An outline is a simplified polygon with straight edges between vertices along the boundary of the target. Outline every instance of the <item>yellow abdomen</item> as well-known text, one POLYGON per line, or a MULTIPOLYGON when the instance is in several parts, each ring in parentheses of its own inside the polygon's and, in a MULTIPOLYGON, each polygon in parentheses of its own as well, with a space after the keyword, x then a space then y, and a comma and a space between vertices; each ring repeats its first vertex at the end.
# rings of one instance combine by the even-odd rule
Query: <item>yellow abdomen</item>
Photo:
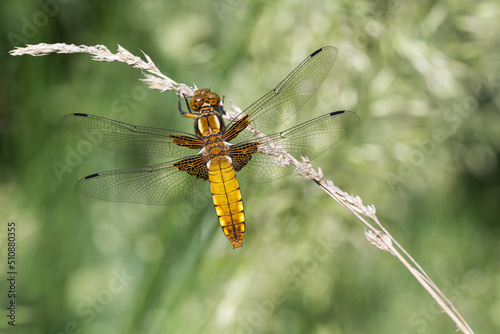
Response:
POLYGON ((214 206, 221 226, 224 233, 232 244, 234 249, 242 246, 245 229, 245 221, 243 204, 241 196, 241 192, 236 177, 235 171, 231 163, 228 158, 224 156, 220 156, 210 161, 209 166, 209 178, 214 206))

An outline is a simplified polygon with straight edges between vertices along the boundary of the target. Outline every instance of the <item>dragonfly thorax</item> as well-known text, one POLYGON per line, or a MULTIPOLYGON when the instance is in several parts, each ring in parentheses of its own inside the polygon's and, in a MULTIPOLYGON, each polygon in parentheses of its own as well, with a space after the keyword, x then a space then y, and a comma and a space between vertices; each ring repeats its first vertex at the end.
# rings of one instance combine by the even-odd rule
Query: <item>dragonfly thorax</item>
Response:
POLYGON ((212 111, 212 112, 201 114, 197 119, 195 125, 195 129, 199 137, 204 137, 208 136, 212 134, 219 134, 223 131, 225 126, 221 116, 212 111))
POLYGON ((230 147, 228 143, 224 142, 220 136, 216 136, 218 137, 213 140, 210 139, 204 142, 204 147, 201 152, 206 161, 209 161, 215 158, 224 156, 228 156, 230 153, 230 147))

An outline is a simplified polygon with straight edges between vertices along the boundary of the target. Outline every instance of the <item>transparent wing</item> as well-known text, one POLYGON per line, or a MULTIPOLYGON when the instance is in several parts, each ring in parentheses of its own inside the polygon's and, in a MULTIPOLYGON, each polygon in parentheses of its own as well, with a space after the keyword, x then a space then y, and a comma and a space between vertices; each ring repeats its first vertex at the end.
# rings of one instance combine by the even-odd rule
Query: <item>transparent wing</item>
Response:
POLYGON ((196 198, 207 192, 209 183, 203 176, 207 173, 205 161, 199 156, 193 156, 187 158, 141 168, 127 169, 103 172, 90 175, 80 180, 76 186, 76 192, 82 195, 108 201, 124 202, 157 205, 165 205, 176 204, 196 198))
MULTIPOLYGON (((250 124, 256 129, 264 133, 267 133, 273 130, 280 124, 297 112, 310 98, 316 91, 323 81, 335 62, 338 52, 336 48, 331 46, 327 46, 317 50, 310 55, 300 64, 275 88, 244 110, 243 113, 249 116, 250 124)), ((254 135, 244 131, 239 138, 241 140, 249 140, 254 135)))
POLYGON ((202 146, 200 140, 190 134, 178 131, 151 127, 146 127, 136 126, 89 114, 75 113, 64 116, 61 121, 63 126, 78 136, 102 148, 118 153, 134 157, 149 158, 162 158, 173 159, 193 155, 193 149, 199 150, 202 146))
POLYGON ((233 162, 246 161, 247 163, 241 167, 241 171, 237 175, 239 180, 256 183, 268 182, 285 176, 293 172, 296 166, 292 165, 281 167, 275 164, 277 158, 260 152, 264 150, 272 150, 272 145, 278 145, 299 160, 301 155, 307 157, 312 160, 342 139, 346 135, 355 128, 359 121, 358 115, 351 111, 337 111, 313 119, 284 131, 259 139, 234 145, 231 149, 231 155, 234 155, 233 162), (258 142, 258 150, 253 155, 249 149, 255 146, 258 142))

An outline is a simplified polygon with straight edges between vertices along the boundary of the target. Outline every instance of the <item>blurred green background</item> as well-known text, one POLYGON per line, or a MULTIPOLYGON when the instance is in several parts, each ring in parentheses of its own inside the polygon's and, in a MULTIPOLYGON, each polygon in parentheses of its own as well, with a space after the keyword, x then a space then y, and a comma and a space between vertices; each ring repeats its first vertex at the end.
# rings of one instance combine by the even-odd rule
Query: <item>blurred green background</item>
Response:
POLYGON ((0 100, 0 272, 6 273, 6 233, 9 220, 17 225, 17 320, 15 329, 6 324, 7 284, 3 277, 0 284, 1 332, 15 333, 453 333, 456 327, 396 259, 365 242, 362 225, 309 181, 293 175, 268 184, 241 184, 248 221, 244 247, 235 251, 221 232, 209 196, 178 206, 161 207, 105 202, 78 196, 73 189, 79 178, 99 171, 144 166, 151 162, 123 157, 89 145, 60 126, 61 116, 74 112, 89 113, 137 125, 148 125, 191 131, 193 122, 178 115, 175 93, 148 90, 140 80, 141 72, 121 63, 94 63, 88 54, 10 57, 8 51, 18 45, 41 43, 104 44, 114 52, 118 43, 138 56, 143 49, 163 72, 178 82, 210 88, 244 108, 274 87, 306 56, 323 45, 335 45, 340 53, 329 77, 292 122, 297 123, 334 110, 348 109, 358 112, 362 123, 337 145, 314 161, 336 185, 376 206, 379 219, 426 270, 477 333, 500 333, 500 249, 498 219, 500 212, 500 142, 499 95, 500 3, 491 1, 306 1, 252 1, 230 0, 188 1, 77 1, 57 0, 23 1, 6 0, 1 5, 0 100))

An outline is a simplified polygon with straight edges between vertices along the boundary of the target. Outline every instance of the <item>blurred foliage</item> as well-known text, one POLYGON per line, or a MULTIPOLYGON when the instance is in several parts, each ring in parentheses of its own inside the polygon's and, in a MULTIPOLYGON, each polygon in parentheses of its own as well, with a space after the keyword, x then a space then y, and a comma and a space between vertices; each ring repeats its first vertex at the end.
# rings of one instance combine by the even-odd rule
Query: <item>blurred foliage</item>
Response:
MULTIPOLYGON (((478 334, 500 332, 499 200, 500 196, 499 47, 499 2, 467 1, 265 1, 216 0, 204 1, 2 1, 0 136, 1 269, 5 268, 5 237, 7 221, 15 221, 18 227, 17 333, 451 333, 456 327, 397 260, 366 243, 359 223, 309 181, 293 176, 263 185, 241 184, 248 218, 244 249, 234 250, 220 231, 209 196, 179 206, 159 207, 103 202, 77 196, 72 189, 80 177, 99 171, 142 166, 150 162, 121 157, 89 145, 59 126, 60 117, 71 112, 89 113, 130 123, 191 131, 193 124, 178 115, 175 94, 148 90, 139 80, 142 73, 121 63, 97 63, 87 55, 9 56, 7 50, 29 43, 104 44, 114 51, 117 43, 139 56, 142 49, 173 80, 212 89, 244 108, 282 80, 307 54, 326 44, 339 48, 338 60, 320 90, 292 122, 296 123, 333 110, 350 109, 361 115, 361 125, 334 148, 314 161, 340 188, 376 205, 380 220, 427 271, 478 334), (65 168, 57 174, 53 166, 65 168)), ((5 280, 0 286, 2 310, 6 307, 5 280)), ((10 332, 5 319, 3 311, 0 329, 10 332)))

